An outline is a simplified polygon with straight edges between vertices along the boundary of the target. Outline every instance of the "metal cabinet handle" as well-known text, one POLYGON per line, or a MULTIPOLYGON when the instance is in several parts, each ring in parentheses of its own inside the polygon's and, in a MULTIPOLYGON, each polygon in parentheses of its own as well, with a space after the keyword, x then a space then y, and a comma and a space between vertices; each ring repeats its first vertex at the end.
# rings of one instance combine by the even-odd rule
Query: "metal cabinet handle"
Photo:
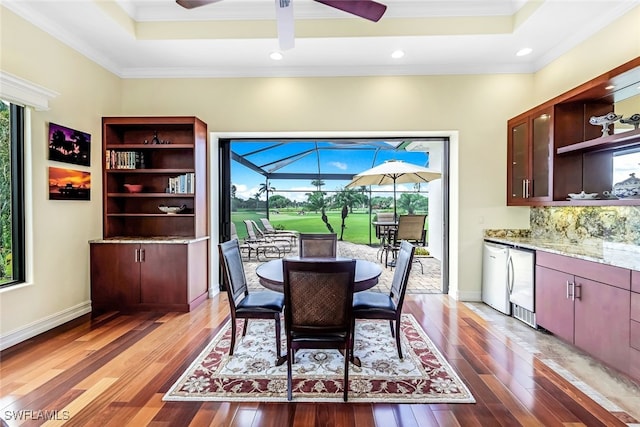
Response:
POLYGON ((135 249, 134 256, 134 262, 139 262, 139 249, 135 249))
POLYGON ((581 298, 581 289, 582 285, 580 284, 575 284, 574 282, 573 287, 574 285, 574 291, 573 300, 577 299, 580 300, 581 298), (580 290, 580 294, 578 296, 577 294, 578 292, 576 291, 580 290))
POLYGON ((568 279, 566 282, 566 299, 569 299, 571 295, 570 294, 570 283, 568 279))
POLYGON ((530 180, 528 179, 526 179, 526 190, 525 197, 528 198, 530 197, 530 180))
POLYGON ((526 195, 526 179, 523 179, 522 182, 522 197, 524 198, 528 197, 526 195))
POLYGON ((140 262, 145 262, 145 251, 144 249, 140 249, 140 262))

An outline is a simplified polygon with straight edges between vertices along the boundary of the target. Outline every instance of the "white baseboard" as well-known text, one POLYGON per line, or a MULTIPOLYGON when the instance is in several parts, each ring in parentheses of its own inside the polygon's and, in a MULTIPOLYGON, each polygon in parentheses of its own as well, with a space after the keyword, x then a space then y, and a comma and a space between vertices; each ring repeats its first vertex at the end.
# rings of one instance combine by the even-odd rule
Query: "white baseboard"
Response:
POLYGON ((470 302, 482 302, 482 295, 481 291, 461 291, 463 292, 458 291, 453 294, 449 293, 450 296, 459 301, 470 302))
POLYGON ((0 336, 0 350, 3 350, 54 328, 74 319, 91 312, 91 301, 87 301, 36 321, 14 331, 10 332, 5 335, 0 336))

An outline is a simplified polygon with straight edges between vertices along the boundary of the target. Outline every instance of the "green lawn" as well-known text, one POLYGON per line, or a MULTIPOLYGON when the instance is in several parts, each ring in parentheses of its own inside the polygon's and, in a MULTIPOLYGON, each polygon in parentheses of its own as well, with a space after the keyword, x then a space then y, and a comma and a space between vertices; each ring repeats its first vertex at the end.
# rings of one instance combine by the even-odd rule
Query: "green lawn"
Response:
MULTIPOLYGON (((319 233, 328 233, 328 229, 322 220, 320 213, 307 212, 305 215, 298 215, 295 213, 274 213, 270 215, 270 221, 274 227, 282 229, 295 230, 300 232, 319 233)), ((371 243, 378 244, 379 242, 375 235, 375 230, 371 223, 368 212, 355 212, 349 214, 346 219, 343 240, 354 243, 361 244, 369 244, 371 235, 371 243)), ((239 238, 243 238, 247 236, 246 228, 243 222, 246 219, 253 219, 262 228, 259 218, 265 216, 264 212, 243 212, 232 212, 232 220, 236 225, 239 238)), ((341 233, 341 213, 338 211, 329 211, 327 214, 328 220, 340 239, 341 233)))

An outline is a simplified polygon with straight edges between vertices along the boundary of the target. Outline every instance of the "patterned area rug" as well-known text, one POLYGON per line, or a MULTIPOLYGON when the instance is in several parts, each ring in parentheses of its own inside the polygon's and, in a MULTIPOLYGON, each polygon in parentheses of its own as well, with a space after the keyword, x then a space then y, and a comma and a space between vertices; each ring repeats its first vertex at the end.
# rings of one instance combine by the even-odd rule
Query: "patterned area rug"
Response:
MULTIPOLYGON (((389 321, 356 321, 355 353, 361 360, 362 368, 350 364, 348 402, 423 403, 475 403, 474 399, 466 386, 430 340, 412 315, 403 315, 401 328, 404 360, 398 358, 395 341, 390 334, 389 321)), ((286 401, 286 364, 275 367, 274 321, 250 320, 246 337, 237 339, 234 355, 228 356, 231 329, 228 323, 162 398, 167 401, 286 401)), ((339 352, 332 350, 298 350, 293 368, 293 402, 319 402, 342 401, 344 358, 339 352)), ((238 322, 238 335, 242 332, 241 322, 238 322)), ((283 355, 286 344, 283 340, 283 355)))

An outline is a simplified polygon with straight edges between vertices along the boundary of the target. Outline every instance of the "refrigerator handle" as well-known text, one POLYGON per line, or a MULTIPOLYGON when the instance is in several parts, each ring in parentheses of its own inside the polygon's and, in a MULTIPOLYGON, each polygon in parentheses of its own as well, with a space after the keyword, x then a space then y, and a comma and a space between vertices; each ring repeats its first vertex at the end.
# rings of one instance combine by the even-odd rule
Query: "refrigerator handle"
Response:
POLYGON ((514 271, 513 260, 511 256, 509 256, 508 259, 507 272, 507 276, 509 293, 510 295, 513 293, 514 281, 514 271))

